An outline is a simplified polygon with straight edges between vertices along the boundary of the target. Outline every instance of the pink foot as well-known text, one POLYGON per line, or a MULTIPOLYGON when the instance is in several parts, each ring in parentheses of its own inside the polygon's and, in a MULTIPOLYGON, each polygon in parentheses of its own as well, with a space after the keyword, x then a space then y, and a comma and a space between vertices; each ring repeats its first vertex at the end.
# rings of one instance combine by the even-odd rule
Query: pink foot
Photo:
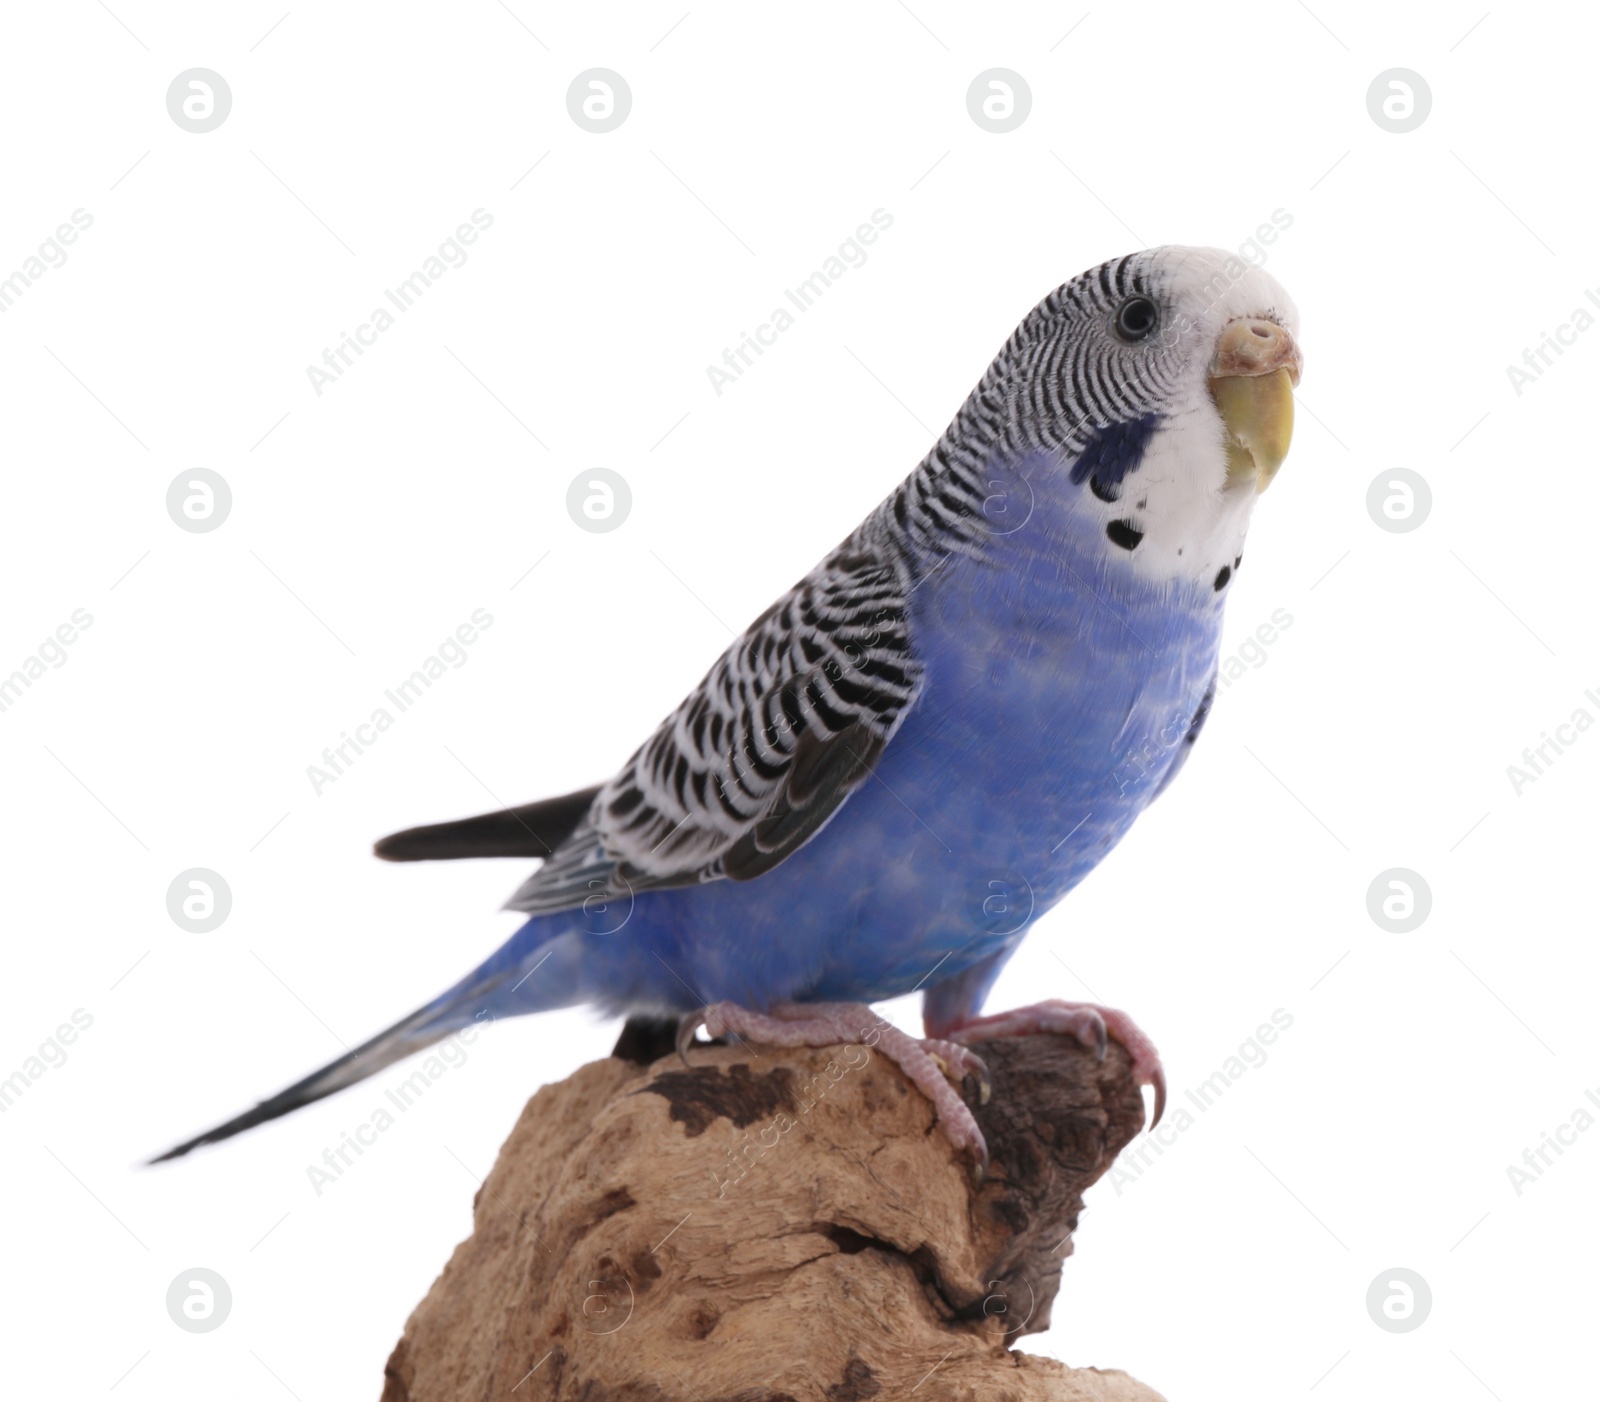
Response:
POLYGON ((1166 1097, 1166 1081, 1160 1058, 1152 1041, 1124 1012, 1094 1004, 1049 1000, 1033 1005, 967 1021, 948 1031, 951 1039, 958 1043, 1002 1037, 1049 1033, 1073 1035, 1085 1046, 1094 1048, 1098 1058, 1103 1059, 1108 1035, 1123 1045, 1130 1054, 1137 1083, 1154 1087, 1154 1111, 1150 1128, 1154 1128, 1162 1118, 1166 1097))
POLYGON ((701 1025, 713 1037, 729 1034, 761 1044, 783 1047, 823 1047, 854 1043, 878 1050, 896 1064, 929 1099, 947 1136, 959 1152, 973 1151, 980 1175, 987 1164, 987 1146, 969 1107, 949 1078, 959 1081, 969 1073, 977 1079, 982 1099, 988 1100, 988 1073, 980 1057, 958 1042, 933 1038, 918 1040, 879 1018, 867 1005, 847 1003, 776 1004, 771 1015, 762 1015, 729 1002, 719 1002, 683 1020, 678 1035, 678 1050, 685 1058, 701 1025))

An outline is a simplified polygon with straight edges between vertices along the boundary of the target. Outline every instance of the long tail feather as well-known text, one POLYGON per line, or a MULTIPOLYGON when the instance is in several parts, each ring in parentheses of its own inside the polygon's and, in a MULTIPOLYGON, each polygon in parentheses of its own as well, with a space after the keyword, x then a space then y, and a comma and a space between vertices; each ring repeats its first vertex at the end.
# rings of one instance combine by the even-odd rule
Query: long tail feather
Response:
POLYGON ((359 1082, 449 1035, 461 1025, 453 1020, 441 1020, 437 1006, 430 1003, 373 1038, 249 1110, 174 1147, 148 1161, 151 1165, 184 1156, 197 1147, 225 1140, 241 1132, 277 1118, 359 1082))
POLYGON ((153 1164, 181 1157, 197 1147, 221 1141, 349 1087, 481 1020, 552 1010, 592 999, 583 987, 586 941, 547 919, 531 919, 485 961, 453 987, 365 1043, 243 1113, 149 1160, 153 1164))

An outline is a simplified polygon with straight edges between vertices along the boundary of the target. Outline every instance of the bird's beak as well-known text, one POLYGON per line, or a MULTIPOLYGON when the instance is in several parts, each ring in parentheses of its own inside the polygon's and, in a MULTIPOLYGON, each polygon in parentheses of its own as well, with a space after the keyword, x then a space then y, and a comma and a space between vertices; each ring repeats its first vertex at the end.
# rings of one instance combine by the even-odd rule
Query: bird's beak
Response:
POLYGON ((1288 453, 1293 427, 1293 387, 1299 383, 1303 355, 1290 332, 1274 322, 1258 318, 1242 318, 1227 325, 1218 338, 1207 385, 1229 435, 1227 445, 1227 474, 1230 481, 1252 480, 1258 493, 1266 490, 1288 453))

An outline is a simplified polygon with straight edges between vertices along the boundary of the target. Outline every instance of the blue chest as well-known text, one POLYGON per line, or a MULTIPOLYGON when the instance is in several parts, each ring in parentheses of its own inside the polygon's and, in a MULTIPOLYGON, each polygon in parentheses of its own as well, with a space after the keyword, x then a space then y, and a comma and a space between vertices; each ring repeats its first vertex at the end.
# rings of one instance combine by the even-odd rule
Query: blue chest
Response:
POLYGON ((1011 915, 1022 902, 1041 914, 1087 874, 1122 836, 1186 752, 1190 727, 1216 665, 1222 606, 1211 590, 1180 581, 1144 582, 1100 541, 1073 535, 1084 528, 1070 518, 1055 528, 1002 538, 985 561, 952 560, 916 591, 912 598, 914 643, 928 670, 926 692, 884 757, 879 772, 887 786, 951 849, 940 864, 955 874, 962 889, 949 918, 983 928, 985 911, 973 911, 971 894, 1012 888, 1011 915))

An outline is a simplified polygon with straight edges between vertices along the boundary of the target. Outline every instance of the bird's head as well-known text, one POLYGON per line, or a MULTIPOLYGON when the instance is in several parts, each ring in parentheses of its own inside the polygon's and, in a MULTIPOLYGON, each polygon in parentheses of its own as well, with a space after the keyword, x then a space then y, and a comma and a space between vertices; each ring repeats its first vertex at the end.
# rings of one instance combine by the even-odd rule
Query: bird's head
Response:
POLYGON ((1266 271, 1222 250, 1168 246, 1132 254, 1091 269, 1055 291, 1025 320, 1000 360, 1011 430, 1030 446, 1051 449, 1068 468, 1074 516, 1092 518, 1109 551, 1147 577, 1205 579, 1220 591, 1236 567, 1254 500, 1274 479, 1288 451, 1302 363, 1296 307, 1266 271))

